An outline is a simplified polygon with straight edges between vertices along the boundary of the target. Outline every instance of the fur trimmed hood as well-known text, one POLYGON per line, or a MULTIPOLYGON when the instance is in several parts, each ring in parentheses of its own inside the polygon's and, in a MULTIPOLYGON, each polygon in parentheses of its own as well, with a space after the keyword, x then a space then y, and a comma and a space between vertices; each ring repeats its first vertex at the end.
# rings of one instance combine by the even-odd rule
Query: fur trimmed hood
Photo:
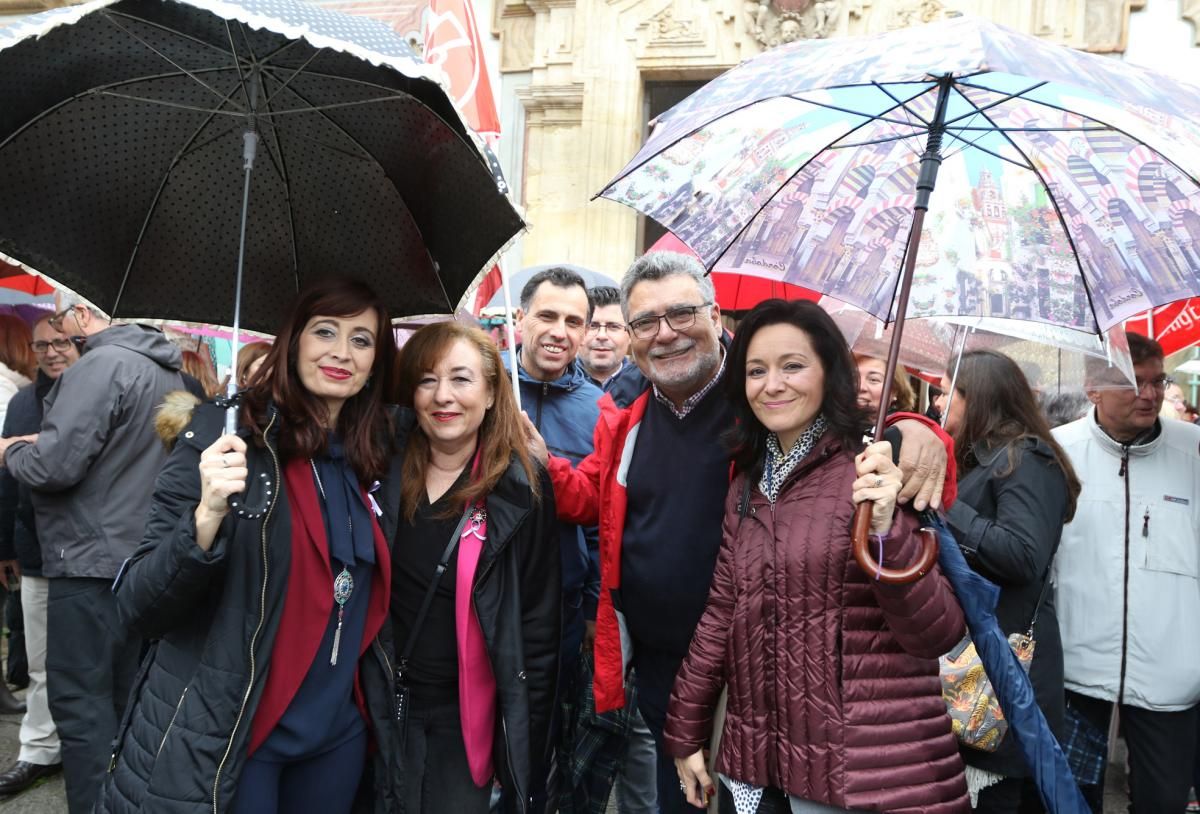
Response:
POLYGON ((187 390, 177 390, 167 393, 157 410, 154 424, 156 432, 168 450, 172 449, 178 436, 191 421, 195 409, 202 401, 187 390))

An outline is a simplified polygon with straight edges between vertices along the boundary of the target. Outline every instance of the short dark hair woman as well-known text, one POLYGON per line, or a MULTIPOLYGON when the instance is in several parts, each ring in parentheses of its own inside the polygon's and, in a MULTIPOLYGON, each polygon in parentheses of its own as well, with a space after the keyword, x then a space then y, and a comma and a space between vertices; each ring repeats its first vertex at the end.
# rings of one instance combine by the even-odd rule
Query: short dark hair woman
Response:
POLYGON ((392 433, 382 394, 389 393, 395 350, 388 313, 372 289, 356 281, 332 278, 300 292, 268 357, 268 372, 244 391, 237 434, 223 436, 224 410, 210 404, 198 406, 158 478, 144 540, 117 580, 117 598, 122 620, 153 643, 136 682, 96 811, 337 812, 350 811, 367 755, 368 724, 358 700, 364 683, 390 686, 390 670, 375 639, 388 614, 390 557, 368 490, 389 466, 392 433), (231 510, 230 499, 253 500, 255 494, 266 498, 265 514, 258 518, 243 504, 231 510))
MULTIPOLYGON (((1052 593, 1046 583, 1064 524, 1074 516, 1080 485, 1069 460, 1054 438, 1020 367, 1011 359, 990 349, 963 353, 948 407, 945 395, 939 397, 948 432, 954 436, 958 468, 958 499, 946 515, 951 529, 970 566, 1001 587, 996 615, 1005 634, 1026 633, 1036 616, 1033 632, 1036 645, 1030 671, 1035 697, 1053 729, 1061 730, 1064 712, 1063 653, 1052 593)), ((964 747, 962 751, 976 811, 1003 814, 1044 810, 1023 759, 1011 737, 990 753, 964 747)), ((950 393, 950 381, 943 379, 943 392, 950 393)))
POLYGON ((809 811, 813 803, 854 810, 957 813, 969 810, 962 766, 941 694, 937 658, 963 637, 964 618, 947 581, 936 567, 912 584, 887 586, 859 568, 851 553, 851 521, 857 502, 873 500, 871 527, 886 566, 907 566, 921 549, 915 514, 895 506, 902 478, 885 441, 859 452, 866 418, 857 406, 856 367, 833 319, 813 303, 769 300, 754 308, 740 324, 727 358, 727 392, 739 421, 733 434, 736 474, 726 500, 723 539, 708 601, 674 686, 664 735, 689 801, 698 806, 713 792, 702 750, 710 738, 714 709, 723 686, 729 688, 727 713, 716 763, 723 813, 809 811))
POLYGON ((391 608, 399 692, 405 700, 400 769, 407 814, 484 814, 489 808, 493 779, 498 779, 518 812, 526 811, 532 772, 543 766, 556 687, 561 602, 558 533, 549 475, 531 459, 519 411, 496 347, 483 331, 447 321, 420 328, 405 344, 399 366, 398 400, 413 412, 401 414, 401 519, 392 543, 394 579, 391 608))

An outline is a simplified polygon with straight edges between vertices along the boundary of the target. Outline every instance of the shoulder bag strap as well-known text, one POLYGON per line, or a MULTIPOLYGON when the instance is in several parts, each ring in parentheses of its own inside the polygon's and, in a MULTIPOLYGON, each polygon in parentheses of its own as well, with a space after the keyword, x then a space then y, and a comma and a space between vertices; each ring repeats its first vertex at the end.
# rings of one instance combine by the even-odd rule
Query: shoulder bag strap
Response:
POLYGON ((429 586, 426 591, 398 662, 398 678, 403 679, 403 673, 412 654, 414 647, 442 577, 447 569, 449 560, 455 551, 467 522, 475 508, 475 505, 468 505, 447 544, 438 563, 429 586))

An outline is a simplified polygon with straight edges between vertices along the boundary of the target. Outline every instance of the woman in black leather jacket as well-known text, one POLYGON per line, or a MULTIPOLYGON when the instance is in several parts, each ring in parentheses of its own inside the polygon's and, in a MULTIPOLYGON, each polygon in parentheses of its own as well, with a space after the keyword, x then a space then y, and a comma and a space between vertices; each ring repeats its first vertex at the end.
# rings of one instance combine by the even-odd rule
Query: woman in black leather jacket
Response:
MULTIPOLYGON (((1063 525, 1073 517, 1080 484, 1065 453, 1055 441, 1020 368, 1010 358, 991 350, 976 350, 962 355, 952 397, 939 396, 938 407, 946 417, 945 429, 954 437, 959 476, 957 500, 946 514, 949 525, 970 566, 1001 587, 996 614, 1004 634, 1025 633, 1036 616, 1033 632, 1036 645, 1029 675, 1036 698, 1053 730, 1061 730, 1064 706, 1062 648, 1051 588, 1046 584, 1063 525)), ((992 753, 961 746, 975 811, 999 814, 1043 812, 1038 794, 1015 743, 1009 737, 992 753)), ((950 392, 950 381, 942 379, 943 394, 950 392)))

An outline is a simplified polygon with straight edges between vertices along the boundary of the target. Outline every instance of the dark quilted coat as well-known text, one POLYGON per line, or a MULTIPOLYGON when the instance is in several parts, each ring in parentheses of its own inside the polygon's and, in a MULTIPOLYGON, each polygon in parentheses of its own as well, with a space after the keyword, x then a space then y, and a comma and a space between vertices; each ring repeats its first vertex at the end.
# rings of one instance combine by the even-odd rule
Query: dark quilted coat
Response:
MULTIPOLYGON (((268 450, 249 443, 248 461, 251 481, 264 472, 274 472, 275 504, 265 522, 226 518, 209 553, 202 552, 195 542, 194 510, 200 490, 198 468, 199 454, 223 432, 224 411, 211 403, 200 406, 159 474, 144 539, 119 579, 116 595, 122 620, 153 643, 134 684, 126 714, 115 742, 110 770, 95 810, 96 814, 147 812, 158 814, 219 814, 229 808, 245 760, 252 719, 263 692, 268 661, 282 615, 291 561, 291 530, 286 491, 275 462, 276 429, 268 431, 268 450)), ((390 728, 391 670, 385 655, 391 643, 376 640, 360 659, 359 677, 364 694, 383 703, 370 703, 375 763, 383 768, 395 764, 395 734, 390 728)), ((376 813, 396 811, 398 795, 393 771, 374 771, 375 787, 362 789, 376 813)), ((396 525, 394 512, 381 519, 386 531, 396 525)))
MULTIPOLYGON (((856 810, 933 814, 969 812, 962 764, 940 692, 937 657, 952 648, 964 634, 964 620, 948 582, 937 569, 905 587, 873 582, 850 554, 851 485, 855 478, 852 455, 827 434, 785 483, 774 508, 757 489, 751 490, 749 511, 741 519, 737 507, 745 476, 736 477, 727 500, 723 541, 707 605, 673 688, 665 734, 670 755, 684 758, 706 745, 711 733, 713 711, 723 686, 729 685, 728 709, 715 769, 729 777, 756 785, 778 787, 795 796, 856 810)), ((915 517, 900 513, 885 547, 885 565, 910 563, 918 551, 915 517)))

